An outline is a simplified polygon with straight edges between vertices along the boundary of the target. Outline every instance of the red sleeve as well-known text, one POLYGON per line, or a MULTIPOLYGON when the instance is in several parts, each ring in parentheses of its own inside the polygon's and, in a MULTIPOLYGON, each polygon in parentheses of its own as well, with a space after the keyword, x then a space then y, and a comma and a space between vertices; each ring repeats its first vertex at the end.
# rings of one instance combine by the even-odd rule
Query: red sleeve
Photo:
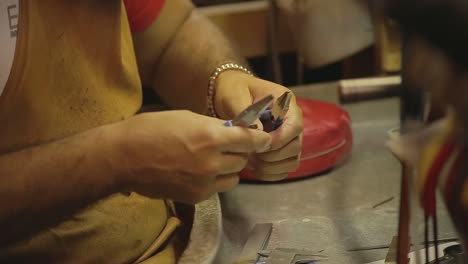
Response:
POLYGON ((144 30, 151 25, 151 24, 159 14, 163 7, 165 0, 124 0, 125 5, 130 26, 132 32, 140 32, 144 30))

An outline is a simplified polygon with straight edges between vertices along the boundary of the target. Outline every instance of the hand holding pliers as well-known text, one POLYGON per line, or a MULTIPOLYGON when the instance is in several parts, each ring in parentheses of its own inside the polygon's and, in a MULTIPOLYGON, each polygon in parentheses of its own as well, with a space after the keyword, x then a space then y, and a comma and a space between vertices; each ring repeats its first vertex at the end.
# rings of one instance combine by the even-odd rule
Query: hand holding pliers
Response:
POLYGON ((289 107, 292 96, 291 92, 285 92, 274 102, 271 108, 269 107, 272 103, 274 98, 270 95, 264 98, 248 107, 233 119, 225 122, 224 126, 230 126, 253 127, 251 126, 258 118, 262 122, 265 132, 270 132, 275 130, 281 126, 286 115, 289 109, 289 107))

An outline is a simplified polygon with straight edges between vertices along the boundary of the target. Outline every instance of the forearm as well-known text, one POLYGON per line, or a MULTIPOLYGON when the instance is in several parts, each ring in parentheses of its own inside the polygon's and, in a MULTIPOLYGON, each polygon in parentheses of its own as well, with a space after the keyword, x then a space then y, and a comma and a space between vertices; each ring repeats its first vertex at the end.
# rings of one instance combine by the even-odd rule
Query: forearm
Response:
POLYGON ((204 113, 206 109, 206 98, 209 78, 215 68, 226 62, 237 62, 245 64, 243 59, 236 52, 225 36, 206 18, 200 15, 193 10, 176 34, 161 57, 154 71, 153 86, 159 96, 171 107, 175 109, 187 109, 199 113, 204 113))
POLYGON ((26 235, 56 223, 64 217, 85 206, 112 193, 115 187, 115 183, 111 174, 114 171, 112 167, 113 162, 107 159, 105 153, 111 153, 110 144, 105 144, 109 129, 99 128, 66 139, 0 156, 0 200, 2 204, 0 208, 0 230, 1 234, 0 243, 7 243, 21 238, 26 235))

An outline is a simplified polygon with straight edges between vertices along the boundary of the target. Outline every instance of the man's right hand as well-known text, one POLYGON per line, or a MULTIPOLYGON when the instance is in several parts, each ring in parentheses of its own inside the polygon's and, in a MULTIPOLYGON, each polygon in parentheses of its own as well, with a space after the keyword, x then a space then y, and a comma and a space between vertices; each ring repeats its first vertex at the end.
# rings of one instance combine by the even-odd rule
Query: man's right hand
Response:
POLYGON ((260 152, 270 147, 271 137, 263 131, 238 127, 227 127, 223 125, 224 121, 200 115, 187 111, 168 111, 164 112, 140 114, 120 123, 116 123, 114 128, 117 133, 115 148, 117 167, 121 171, 117 178, 120 185, 126 191, 134 191, 151 197, 166 198, 187 203, 196 203, 209 198, 213 193, 226 191, 237 185, 239 180, 238 173, 246 166, 249 153, 260 152))

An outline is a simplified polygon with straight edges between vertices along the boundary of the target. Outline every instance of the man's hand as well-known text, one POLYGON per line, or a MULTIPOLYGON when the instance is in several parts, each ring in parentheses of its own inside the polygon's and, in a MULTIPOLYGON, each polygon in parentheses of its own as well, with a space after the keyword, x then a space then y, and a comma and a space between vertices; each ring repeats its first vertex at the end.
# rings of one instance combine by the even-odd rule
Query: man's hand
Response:
MULTIPOLYGON (((260 180, 271 181, 281 180, 287 177, 288 173, 296 170, 299 164, 301 148, 302 148, 302 132, 303 128, 302 111, 298 106, 294 97, 293 97, 287 114, 281 127, 270 133, 272 139, 272 143, 270 147, 266 152, 256 154, 250 156, 248 167, 260 180)), ((285 92, 290 90, 280 85, 253 77, 240 71, 230 70, 220 74, 217 80, 215 99, 215 108, 218 115, 224 119, 231 119, 251 104, 261 99, 270 94, 277 98, 285 92)), ((256 124, 262 129, 260 121, 256 124)))
POLYGON ((151 197, 166 198, 187 203, 195 203, 207 199, 216 192, 226 191, 236 186, 239 180, 238 173, 246 166, 249 153, 264 151, 271 143, 271 137, 265 132, 238 127, 225 127, 221 120, 200 115, 187 111, 169 111, 165 112, 141 114, 115 125, 117 131, 124 131, 120 134, 123 140, 117 147, 117 153, 123 154, 117 156, 119 163, 123 164, 126 170, 118 180, 129 191, 134 191, 151 197))

